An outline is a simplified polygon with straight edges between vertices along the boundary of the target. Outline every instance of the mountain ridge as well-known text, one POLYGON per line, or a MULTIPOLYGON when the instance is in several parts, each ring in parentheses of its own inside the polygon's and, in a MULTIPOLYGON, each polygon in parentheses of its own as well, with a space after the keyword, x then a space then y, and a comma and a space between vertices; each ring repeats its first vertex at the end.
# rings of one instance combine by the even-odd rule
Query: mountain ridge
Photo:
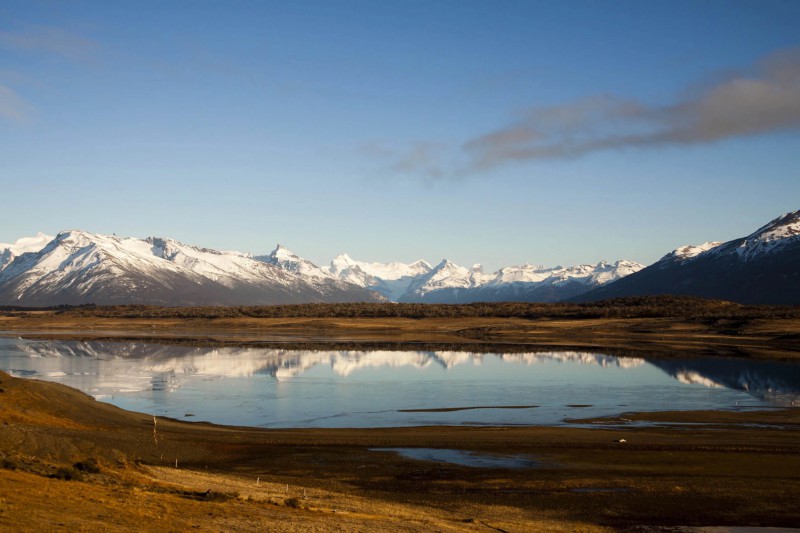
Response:
POLYGON ((376 301, 457 304, 479 302, 521 301, 528 302, 589 301, 619 297, 664 294, 687 295, 749 303, 800 303, 800 210, 781 215, 749 235, 722 243, 713 241, 678 247, 648 267, 628 260, 571 266, 512 265, 487 274, 479 264, 466 268, 444 259, 434 266, 421 259, 409 264, 398 262, 383 263, 359 261, 342 252, 326 266, 320 267, 279 244, 270 254, 256 255, 234 251, 218 251, 162 237, 135 238, 95 234, 79 230, 64 231, 52 238, 42 233, 0 246, 0 305, 124 304, 137 303, 160 305, 256 305, 288 303, 376 301))
POLYGON ((694 247, 686 246, 669 253, 653 264, 629 276, 579 295, 571 300, 578 302, 630 296, 662 294, 696 296, 706 298, 722 299, 747 304, 800 304, 800 210, 779 216, 747 236, 720 243, 708 243, 694 247))
POLYGON ((94 234, 78 230, 71 230, 60 233, 37 252, 28 252, 17 257, 0 272, 0 305, 20 305, 43 306, 91 303, 102 304, 207 305, 252 305, 286 303, 384 301, 378 294, 336 279, 310 279, 238 252, 221 252, 159 237, 140 239, 94 234))

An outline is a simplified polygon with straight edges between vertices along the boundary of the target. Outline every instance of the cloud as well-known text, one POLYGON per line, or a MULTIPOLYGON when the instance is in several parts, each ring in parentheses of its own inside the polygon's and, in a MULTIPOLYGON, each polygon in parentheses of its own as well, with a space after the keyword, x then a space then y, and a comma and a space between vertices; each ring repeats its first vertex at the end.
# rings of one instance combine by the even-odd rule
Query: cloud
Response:
POLYGON ((647 147, 701 145, 732 138, 758 135, 800 128, 800 48, 781 51, 765 57, 746 72, 717 78, 712 82, 685 92, 671 103, 657 105, 616 95, 596 95, 558 105, 535 107, 520 113, 515 120, 492 131, 473 137, 448 150, 440 145, 419 141, 403 150, 396 149, 383 155, 393 159, 388 169, 398 173, 420 175, 427 179, 460 178, 488 171, 511 163, 574 159, 596 152, 647 147))
POLYGON ((442 164, 442 160, 446 154, 446 146, 442 143, 423 141, 416 141, 404 146, 381 142, 372 142, 361 147, 360 152, 365 155, 390 162, 382 169, 387 173, 394 175, 415 175, 420 176, 427 180, 434 181, 440 180, 446 177, 445 165, 442 164))
POLYGON ((19 29, 11 31, 0 31, 0 46, 17 49, 52 53, 74 61, 84 61, 93 59, 100 49, 99 44, 91 40, 55 27, 35 25, 27 25, 19 29))
POLYGON ((0 85, 0 116, 18 123, 23 123, 28 121, 32 112, 31 107, 11 89, 3 85, 0 85))
POLYGON ((575 158, 597 151, 637 147, 705 144, 730 138, 756 135, 784 130, 800 128, 800 49, 792 49, 768 56, 758 63, 749 75, 728 76, 693 92, 671 104, 659 106, 611 95, 597 96, 556 106, 535 108, 528 111, 520 119, 497 130, 466 141, 462 147, 467 159, 467 171, 484 171, 509 162, 575 158))

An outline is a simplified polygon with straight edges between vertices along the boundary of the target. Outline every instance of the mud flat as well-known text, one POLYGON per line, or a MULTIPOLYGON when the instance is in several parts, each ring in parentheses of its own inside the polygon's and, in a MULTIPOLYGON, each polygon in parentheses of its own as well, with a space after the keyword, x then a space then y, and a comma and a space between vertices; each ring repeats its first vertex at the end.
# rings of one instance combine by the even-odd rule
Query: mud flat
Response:
POLYGON ((750 412, 632 413, 614 420, 580 420, 582 427, 428 427, 373 429, 264 430, 182 422, 124 411, 61 385, 0 375, 0 529, 15 530, 172 530, 515 531, 598 531, 640 527, 705 526, 795 527, 800 520, 800 410, 750 412), (458 450, 488 457, 525 458, 532 467, 483 467, 409 458, 388 449, 458 450))

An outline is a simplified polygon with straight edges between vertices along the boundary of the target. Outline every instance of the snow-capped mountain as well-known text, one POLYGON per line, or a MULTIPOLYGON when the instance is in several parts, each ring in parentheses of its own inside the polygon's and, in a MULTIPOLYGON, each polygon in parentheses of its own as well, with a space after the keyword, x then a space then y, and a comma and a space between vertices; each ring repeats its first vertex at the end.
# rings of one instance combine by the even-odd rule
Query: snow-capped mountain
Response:
POLYGON ((491 274, 484 273, 481 265, 477 264, 468 269, 445 259, 433 268, 422 260, 409 265, 398 263, 385 264, 360 262, 342 254, 332 261, 329 272, 353 283, 379 291, 392 301, 405 302, 444 303, 468 303, 482 301, 556 301, 571 297, 639 270, 644 266, 631 261, 618 261, 613 264, 601 262, 596 265, 546 268, 542 266, 528 265, 507 267, 491 274))
POLYGON ((332 301, 379 301, 383 298, 375 293, 337 279, 320 279, 304 276, 258 260, 239 252, 223 252, 187 245, 171 239, 157 238, 139 239, 95 234, 75 230, 60 233, 40 250, 18 256, 0 272, 0 305, 44 306, 87 303, 104 304, 205 305, 248 305, 332 301))
POLYGON ((800 210, 779 217, 750 235, 724 243, 708 242, 700 245, 679 247, 648 268, 631 261, 549 268, 529 264, 502 268, 494 273, 485 273, 479 264, 467 269, 444 259, 434 267, 424 261, 382 263, 358 261, 342 253, 323 269, 280 245, 268 255, 256 256, 234 251, 218 251, 157 237, 142 239, 94 234, 78 230, 62 232, 53 238, 43 234, 0 245, 0 305, 48 306, 66 304, 249 305, 312 302, 380 301, 439 303, 461 303, 503 301, 549 302, 568 300, 585 301, 636 295, 667 294, 691 295, 750 303, 800 304, 800 210))
POLYGON ((462 267, 445 259, 428 272, 414 279, 405 293, 398 300, 404 302, 451 303, 460 303, 471 301, 470 293, 493 278, 484 274, 480 265, 476 265, 470 269, 462 267))
POLYGON ((556 266, 552 268, 530 265, 502 268, 493 279, 481 287, 478 294, 480 301, 522 301, 553 302, 569 298, 641 270, 644 266, 633 261, 621 260, 614 263, 602 261, 594 265, 579 265, 571 267, 556 266))
POLYGON ((25 253, 36 252, 40 250, 49 242, 54 238, 41 232, 33 237, 21 238, 11 244, 0 243, 0 272, 17 257, 25 253))
POLYGON ((675 263, 683 263, 721 244, 720 242, 708 242, 698 245, 687 245, 680 247, 665 255, 659 262, 662 266, 662 268, 667 265, 675 263))
POLYGON ((779 217, 747 236, 722 243, 708 243, 698 246, 684 246, 668 254, 654 264, 634 274, 581 295, 576 300, 597 300, 615 297, 660 294, 688 295, 729 300, 749 304, 800 304, 800 210, 779 217))
POLYGON ((268 255, 254 256, 253 259, 279 267, 283 270, 291 272, 303 277, 321 280, 333 280, 338 279, 333 274, 307 260, 300 257, 280 244, 268 255))
POLYGON ((384 263, 356 261, 346 254, 340 254, 331 261, 328 271, 335 277, 363 287, 378 291, 392 301, 397 301, 409 290, 409 286, 419 277, 424 275, 431 271, 431 267, 427 262, 420 260, 410 264, 398 262, 384 263))

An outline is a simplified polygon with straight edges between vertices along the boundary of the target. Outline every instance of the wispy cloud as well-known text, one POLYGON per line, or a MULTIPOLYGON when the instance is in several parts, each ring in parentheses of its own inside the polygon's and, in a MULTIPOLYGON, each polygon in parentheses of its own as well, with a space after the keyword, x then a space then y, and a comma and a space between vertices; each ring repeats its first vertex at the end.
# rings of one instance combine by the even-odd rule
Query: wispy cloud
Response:
MULTIPOLYGON (((91 40, 55 27, 36 25, 24 25, 15 29, 9 30, 0 30, 0 49, 12 50, 16 53, 22 53, 26 52, 55 55, 76 62, 89 62, 94 60, 100 50, 99 44, 91 40)), ((13 89, 7 85, 0 84, 0 118, 19 123, 29 122, 33 115, 33 107, 13 89)), ((0 70, 0 81, 14 85, 31 83, 32 79, 18 72, 9 70, 0 70)))
POLYGON ((387 162, 383 169, 385 173, 392 175, 417 175, 428 181, 437 181, 447 177, 442 160, 446 156, 447 146, 443 143, 424 141, 417 141, 402 145, 385 142, 372 142, 361 147, 360 152, 364 155, 387 162))
POLYGON ((38 25, 26 25, 14 30, 0 30, 0 46, 16 49, 52 53, 74 61, 86 61, 95 58, 100 49, 99 43, 73 33, 55 27, 38 25))
POLYGON ((510 163, 577 158, 596 152, 633 148, 706 144, 726 139, 800 128, 800 49, 790 49, 767 56, 744 73, 717 78, 714 82, 684 93, 682 97, 666 105, 656 105, 615 95, 596 95, 555 106, 534 107, 519 114, 517 118, 493 131, 470 138, 449 152, 441 149, 435 153, 420 151, 419 143, 398 154, 389 168, 407 174, 416 173, 428 178, 444 177, 457 178, 488 171, 510 163))
POLYGON ((32 112, 31 106, 11 89, 3 85, 0 85, 0 117, 2 117, 18 123, 25 123, 30 119, 32 112))

